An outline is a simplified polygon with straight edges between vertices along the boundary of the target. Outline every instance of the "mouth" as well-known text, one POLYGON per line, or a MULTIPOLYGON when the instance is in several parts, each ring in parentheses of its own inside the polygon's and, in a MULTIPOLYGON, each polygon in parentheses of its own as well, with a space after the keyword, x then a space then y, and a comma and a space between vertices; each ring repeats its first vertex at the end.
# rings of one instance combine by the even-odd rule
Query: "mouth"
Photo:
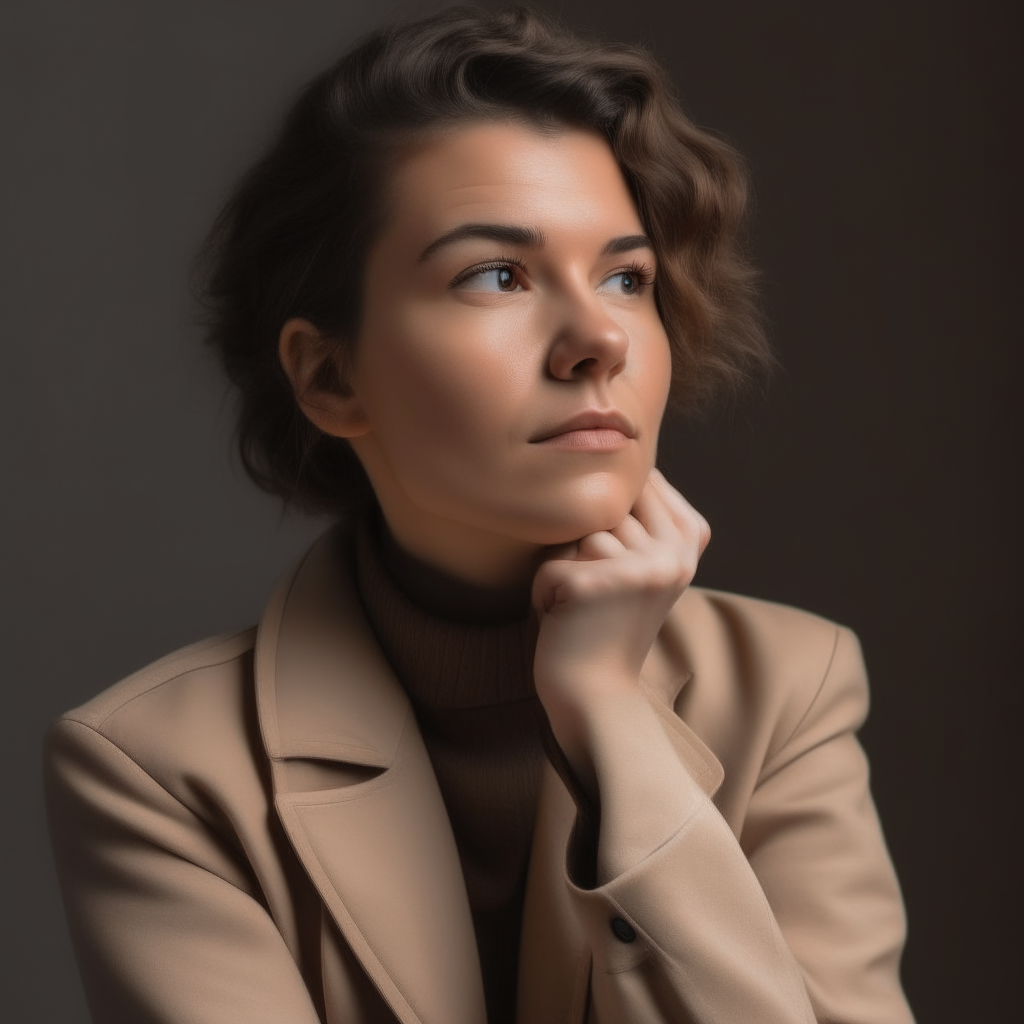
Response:
POLYGON ((554 445, 576 449, 607 450, 617 449, 636 437, 637 430, 633 423, 617 410, 586 410, 555 426, 544 429, 531 439, 531 443, 554 445))

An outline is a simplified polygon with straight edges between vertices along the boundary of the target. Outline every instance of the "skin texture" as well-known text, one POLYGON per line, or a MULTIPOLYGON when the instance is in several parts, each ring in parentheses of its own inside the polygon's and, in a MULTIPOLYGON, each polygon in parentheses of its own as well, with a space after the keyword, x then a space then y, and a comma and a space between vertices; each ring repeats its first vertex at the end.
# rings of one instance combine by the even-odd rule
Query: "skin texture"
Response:
POLYGON ((370 251, 365 272, 363 319, 343 391, 318 387, 318 370, 334 348, 308 320, 291 319, 280 332, 280 356, 304 413, 326 433, 348 438, 367 471, 397 542, 418 557, 472 583, 497 587, 530 586, 540 622, 534 678, 554 731, 585 787, 602 803, 605 823, 622 833, 605 851, 648 845, 674 796, 657 791, 658 764, 674 756, 658 722, 639 692, 639 670, 671 606, 690 582, 709 536, 707 524, 653 467, 670 378, 670 347, 654 301, 655 258, 618 165, 604 139, 578 130, 547 132, 515 123, 467 124, 425 139, 406 153, 389 184, 386 223, 370 251), (612 418, 597 428, 559 432, 572 418, 591 411, 612 418), (615 794, 602 787, 594 768, 598 747, 616 780, 615 794), (644 822, 644 804, 660 809, 644 822), (608 814, 610 800, 624 815, 608 814), (633 740, 623 745, 623 723, 633 740))

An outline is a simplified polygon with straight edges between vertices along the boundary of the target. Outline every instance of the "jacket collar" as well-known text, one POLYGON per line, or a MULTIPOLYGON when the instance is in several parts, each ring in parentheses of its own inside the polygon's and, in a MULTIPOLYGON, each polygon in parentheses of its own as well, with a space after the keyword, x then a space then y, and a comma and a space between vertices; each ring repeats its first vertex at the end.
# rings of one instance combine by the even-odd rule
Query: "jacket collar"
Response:
MULTIPOLYGON (((277 588, 260 619, 255 652, 255 681, 260 729, 270 762, 277 812, 298 856, 343 936, 402 1024, 485 1024, 483 992, 472 921, 455 843, 437 784, 406 694, 377 643, 355 590, 350 525, 342 524, 326 532, 277 588), (298 761, 362 766, 364 782, 297 787, 287 766, 298 761)), ((577 1024, 583 1018, 590 961, 564 883, 564 853, 574 817, 574 804, 557 774, 547 766, 541 789, 524 914, 518 1017, 533 1024, 577 1024)), ((642 683, 688 769, 710 795, 721 781, 721 765, 671 709, 688 676, 668 630, 668 642, 657 643, 644 669, 642 683)))
MULTIPOLYGON (((321 536, 298 565, 276 588, 260 620, 256 652, 256 683, 261 729, 267 753, 272 759, 301 758, 326 759, 384 769, 392 764, 406 716, 411 713, 409 701, 375 638, 357 594, 351 555, 352 526, 340 523, 321 536)), ((644 666, 642 682, 654 704, 671 710, 690 675, 684 654, 663 633, 644 666)))
POLYGON ((292 573, 280 583, 263 613, 257 636, 255 671, 260 723, 267 752, 272 759, 305 758, 332 760, 384 769, 391 767, 406 717, 410 712, 409 702, 374 637, 356 592, 351 564, 350 526, 340 525, 323 534, 292 573))

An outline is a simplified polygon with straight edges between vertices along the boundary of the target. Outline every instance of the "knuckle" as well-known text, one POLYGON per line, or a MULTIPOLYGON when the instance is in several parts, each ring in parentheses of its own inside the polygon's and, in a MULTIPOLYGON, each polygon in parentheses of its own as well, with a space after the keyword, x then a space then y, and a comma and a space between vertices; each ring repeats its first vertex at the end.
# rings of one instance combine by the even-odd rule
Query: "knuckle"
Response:
POLYGON ((678 552, 673 568, 673 583, 684 586, 688 584, 695 574, 697 562, 697 553, 690 548, 678 552))
POLYGON ((584 570, 572 573, 567 573, 562 584, 562 594, 568 600, 576 602, 586 600, 591 594, 594 586, 591 573, 584 570))
POLYGON ((711 536, 711 529, 709 524, 706 519, 700 516, 700 534, 701 546, 704 547, 710 542, 711 536))

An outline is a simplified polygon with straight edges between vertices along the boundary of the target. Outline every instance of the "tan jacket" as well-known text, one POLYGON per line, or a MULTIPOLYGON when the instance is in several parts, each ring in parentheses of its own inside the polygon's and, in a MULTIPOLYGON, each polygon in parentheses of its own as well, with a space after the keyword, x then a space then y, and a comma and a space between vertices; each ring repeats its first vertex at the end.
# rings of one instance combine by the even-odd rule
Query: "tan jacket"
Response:
MULTIPOLYGON (((256 629, 195 644, 158 661, 62 717, 49 735, 46 760, 51 827, 65 902, 94 1021, 236 1024, 484 1024, 485 1010, 472 923, 451 828, 410 704, 372 635, 341 557, 346 541, 340 528, 326 535, 275 592, 256 629)), ((755 600, 690 588, 672 611, 645 666, 643 683, 678 755, 678 784, 692 799, 672 838, 621 875, 592 891, 576 888, 564 868, 575 808, 557 773, 544 768, 523 920, 518 1007, 519 1024, 597 1024, 833 1022, 902 1024, 912 1019, 897 978, 905 927, 901 899, 868 789, 868 766, 854 734, 868 710, 865 674, 854 634, 809 614, 755 600)))

